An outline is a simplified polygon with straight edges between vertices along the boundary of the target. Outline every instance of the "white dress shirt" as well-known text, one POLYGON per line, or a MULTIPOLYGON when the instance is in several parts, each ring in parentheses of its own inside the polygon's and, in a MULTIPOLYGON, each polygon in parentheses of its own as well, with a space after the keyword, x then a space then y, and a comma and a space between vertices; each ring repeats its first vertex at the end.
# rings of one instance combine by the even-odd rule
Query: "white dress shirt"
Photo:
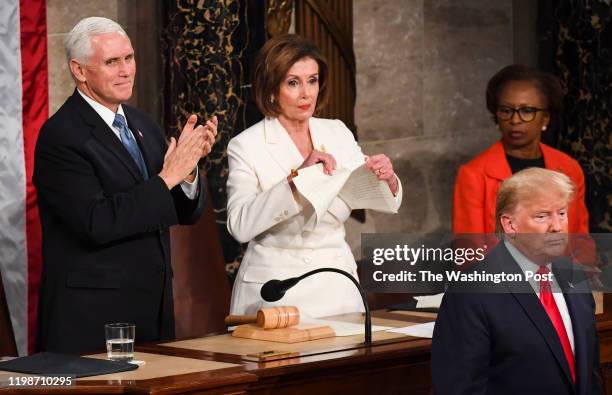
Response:
MULTIPOLYGON (((551 269, 551 263, 546 265, 550 271, 552 281, 551 282, 551 288, 555 302, 560 312, 565 329, 569 339, 572 350, 573 353, 575 349, 573 329, 571 319, 564 296, 556 280, 553 272, 551 269)), ((534 273, 538 271, 540 266, 534 263, 509 242, 504 240, 505 245, 512 256, 519 265, 523 272, 530 271, 534 273)), ((532 276, 529 281, 539 300, 540 294, 539 292, 540 288, 539 282, 534 280, 532 276)))
MULTIPOLYGON (((96 112, 115 134, 120 141, 121 139, 120 134, 120 130, 113 125, 116 114, 120 114, 127 120, 121 104, 118 107, 117 113, 115 113, 106 107, 92 99, 77 89, 79 93, 83 98, 96 112)), ((197 190, 198 170, 196 165, 196 176, 193 182, 189 182, 184 180, 180 183, 181 188, 187 197, 192 200, 196 198, 198 189, 197 190)), ((135 137, 130 129, 132 136, 136 142, 135 137)))

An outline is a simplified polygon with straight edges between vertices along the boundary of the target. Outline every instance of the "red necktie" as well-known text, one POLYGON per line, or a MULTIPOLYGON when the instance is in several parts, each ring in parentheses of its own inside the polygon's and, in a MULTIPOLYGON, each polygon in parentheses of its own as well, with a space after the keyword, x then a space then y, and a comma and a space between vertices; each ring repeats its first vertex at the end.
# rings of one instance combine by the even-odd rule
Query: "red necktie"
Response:
MULTIPOLYGON (((561 315, 551 290, 551 285, 549 281, 540 280, 540 299, 542 304, 554 326, 561 342, 570 370, 573 381, 576 382, 575 369, 575 362, 569 339, 561 315)), ((542 275, 546 275, 551 272, 547 266, 541 266, 537 273, 542 275)))

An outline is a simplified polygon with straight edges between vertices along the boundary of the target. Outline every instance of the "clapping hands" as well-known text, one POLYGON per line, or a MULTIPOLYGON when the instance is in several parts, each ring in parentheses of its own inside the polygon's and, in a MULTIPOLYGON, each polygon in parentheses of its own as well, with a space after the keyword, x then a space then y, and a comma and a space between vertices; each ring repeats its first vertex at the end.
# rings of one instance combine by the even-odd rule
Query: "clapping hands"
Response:
POLYGON ((193 113, 188 119, 177 141, 174 137, 172 137, 165 155, 163 167, 159 175, 170 189, 177 185, 184 180, 193 181, 193 176, 189 177, 195 169, 199 160, 209 154, 216 139, 218 122, 216 115, 204 125, 200 125, 196 126, 197 116, 193 113))

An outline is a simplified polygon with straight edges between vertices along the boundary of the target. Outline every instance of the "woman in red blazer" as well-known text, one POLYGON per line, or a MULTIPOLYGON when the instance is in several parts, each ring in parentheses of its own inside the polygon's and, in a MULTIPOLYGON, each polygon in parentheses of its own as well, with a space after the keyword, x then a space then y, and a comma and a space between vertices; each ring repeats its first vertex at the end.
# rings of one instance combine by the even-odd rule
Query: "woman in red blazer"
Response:
POLYGON ((550 126, 558 122, 562 109, 563 92, 559 82, 554 76, 520 65, 511 65, 502 69, 488 81, 486 96, 487 106, 501 134, 500 140, 466 164, 459 168, 455 184, 453 208, 452 228, 455 234, 468 233, 495 233, 495 216, 496 194, 501 182, 513 174, 527 167, 541 167, 562 172, 571 178, 576 188, 576 196, 569 208, 569 233, 588 233, 588 214, 584 201, 585 186, 583 172, 577 161, 560 151, 541 143, 541 135, 550 126))

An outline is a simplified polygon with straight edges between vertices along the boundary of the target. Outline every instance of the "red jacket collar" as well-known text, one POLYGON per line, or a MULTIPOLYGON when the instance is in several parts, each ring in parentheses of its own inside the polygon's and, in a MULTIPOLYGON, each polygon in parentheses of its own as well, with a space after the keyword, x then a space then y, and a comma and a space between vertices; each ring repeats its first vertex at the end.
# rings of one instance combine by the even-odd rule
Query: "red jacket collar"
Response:
MULTIPOLYGON (((501 140, 499 140, 489 148, 484 154, 485 166, 484 168, 487 175, 500 180, 504 180, 508 178, 512 175, 501 140)), ((538 143, 544 159, 545 167, 552 170, 560 171, 565 173, 563 166, 562 156, 557 150, 542 143, 538 143)))

